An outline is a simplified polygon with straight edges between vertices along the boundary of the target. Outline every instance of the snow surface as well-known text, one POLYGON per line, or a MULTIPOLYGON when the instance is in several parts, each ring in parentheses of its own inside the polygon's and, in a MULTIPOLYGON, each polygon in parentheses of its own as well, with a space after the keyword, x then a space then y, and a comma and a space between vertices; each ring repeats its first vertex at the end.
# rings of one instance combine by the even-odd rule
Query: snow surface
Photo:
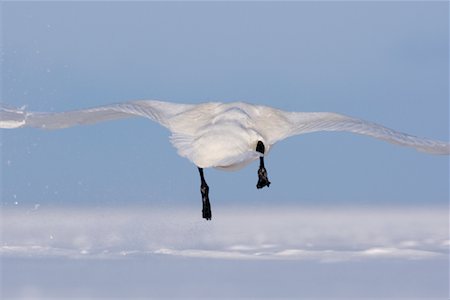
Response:
POLYGON ((41 204, 30 207, 14 206, 2 206, 0 251, 2 264, 1 293, 2 299, 42 299, 68 297, 83 299, 160 297, 192 298, 199 297, 326 297, 330 298, 361 297, 389 298, 406 297, 447 299, 448 294, 448 255, 449 251, 448 212, 447 207, 303 207, 299 206, 271 207, 230 206, 213 208, 213 222, 202 220, 200 211, 180 206, 150 207, 47 207, 41 204))

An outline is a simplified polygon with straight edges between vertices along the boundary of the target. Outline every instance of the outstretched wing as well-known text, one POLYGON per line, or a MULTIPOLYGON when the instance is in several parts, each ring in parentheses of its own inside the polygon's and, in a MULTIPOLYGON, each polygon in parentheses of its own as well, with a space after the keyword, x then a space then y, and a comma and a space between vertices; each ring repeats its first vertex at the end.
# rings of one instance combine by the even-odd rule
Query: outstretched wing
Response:
POLYGON ((313 113, 291 112, 284 113, 285 121, 282 132, 279 136, 278 140, 296 135, 320 131, 344 131, 369 136, 402 146, 413 147, 419 151, 433 154, 450 155, 450 145, 446 142, 413 136, 405 133, 399 132, 381 125, 363 120, 334 113, 313 113))
POLYGON ((145 117, 157 122, 166 127, 169 127, 169 120, 174 116, 190 109, 194 105, 179 104, 149 100, 142 100, 140 101, 133 101, 73 111, 52 113, 28 112, 22 109, 13 109, 4 107, 0 107, 0 128, 8 128, 31 127, 46 129, 58 129, 70 127, 78 125, 86 125, 106 121, 134 117, 145 117))

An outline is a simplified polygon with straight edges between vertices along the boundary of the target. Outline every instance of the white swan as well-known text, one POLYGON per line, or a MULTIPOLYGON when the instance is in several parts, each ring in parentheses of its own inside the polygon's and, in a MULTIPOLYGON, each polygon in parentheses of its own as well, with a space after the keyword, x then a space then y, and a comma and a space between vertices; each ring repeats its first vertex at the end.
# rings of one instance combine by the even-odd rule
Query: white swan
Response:
POLYGON ((172 143, 180 155, 187 158, 197 166, 200 172, 203 207, 203 218, 211 220, 211 212, 208 194, 209 189, 204 177, 203 168, 211 167, 229 170, 236 170, 259 158, 260 162, 257 189, 270 185, 264 165, 264 156, 275 143, 290 136, 319 131, 346 131, 374 137, 391 143, 415 148, 419 151, 435 154, 450 155, 450 145, 446 142, 417 137, 396 131, 375 123, 334 113, 322 112, 315 113, 295 112, 288 112, 266 106, 256 105, 241 102, 227 103, 180 104, 149 100, 140 100, 121 103, 74 111, 51 113, 28 112, 23 109, 0 108, 0 128, 33 127, 47 129, 59 129, 79 125, 92 124, 98 122, 139 116, 149 118, 170 130, 172 143))

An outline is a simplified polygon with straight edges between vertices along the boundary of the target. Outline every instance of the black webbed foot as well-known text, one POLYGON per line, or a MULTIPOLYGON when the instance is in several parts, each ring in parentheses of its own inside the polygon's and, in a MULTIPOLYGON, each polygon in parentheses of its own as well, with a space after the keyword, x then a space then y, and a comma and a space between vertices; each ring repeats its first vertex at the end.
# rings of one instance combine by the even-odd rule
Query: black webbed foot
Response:
POLYGON ((205 181, 201 186, 202 202, 202 217, 207 220, 211 220, 212 216, 211 209, 211 207, 209 199, 209 188, 205 181))
POLYGON ((203 169, 199 167, 200 168, 198 168, 201 179, 201 185, 202 203, 202 217, 207 220, 211 220, 212 215, 211 211, 211 207, 209 199, 209 187, 206 182, 204 175, 203 169))
POLYGON ((258 172, 258 178, 257 189, 260 189, 266 186, 269 187, 271 183, 268 179, 267 172, 264 165, 264 158, 265 148, 264 144, 260 141, 257 141, 256 151, 262 154, 260 158, 260 166, 258 172))
POLYGON ((271 183, 268 179, 267 173, 266 169, 262 166, 261 165, 258 171, 258 178, 257 189, 260 189, 266 186, 269 187, 271 183))

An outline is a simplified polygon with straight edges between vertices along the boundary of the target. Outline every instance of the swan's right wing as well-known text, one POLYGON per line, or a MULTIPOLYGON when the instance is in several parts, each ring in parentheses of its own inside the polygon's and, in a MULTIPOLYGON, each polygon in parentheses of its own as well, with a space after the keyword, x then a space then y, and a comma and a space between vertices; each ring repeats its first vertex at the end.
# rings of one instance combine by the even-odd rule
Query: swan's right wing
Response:
POLYGON ((149 100, 142 100, 140 101, 133 101, 73 111, 49 113, 35 112, 29 112, 23 109, 19 109, 0 107, 0 128, 8 128, 31 127, 46 129, 60 129, 80 125, 87 125, 105 121, 134 117, 145 117, 157 122, 163 126, 168 127, 170 118, 191 108, 193 105, 179 104, 149 100))
POLYGON ((425 138, 418 137, 397 131, 375 123, 335 113, 328 113, 324 112, 314 113, 292 112, 284 112, 284 126, 277 129, 277 133, 273 140, 280 140, 292 136, 313 132, 324 131, 344 131, 368 136, 389 142, 395 144, 403 146, 412 147, 419 151, 433 154, 450 155, 450 147, 449 143, 425 138))

